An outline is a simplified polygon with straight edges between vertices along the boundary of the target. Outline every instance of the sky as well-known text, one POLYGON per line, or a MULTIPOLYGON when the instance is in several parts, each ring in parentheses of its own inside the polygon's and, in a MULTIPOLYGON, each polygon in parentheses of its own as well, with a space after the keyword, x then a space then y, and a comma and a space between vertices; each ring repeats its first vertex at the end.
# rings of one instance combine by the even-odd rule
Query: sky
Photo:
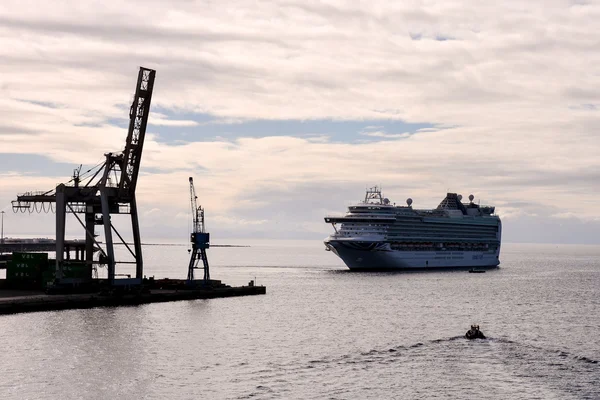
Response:
MULTIPOLYGON (((416 208, 436 207, 448 191, 475 196, 478 202, 494 205, 503 222, 504 242, 600 243, 600 54, 600 2, 555 0, 486 2, 464 1, 226 1, 47 1, 3 0, 0 4, 0 198, 6 236, 53 236, 53 215, 13 214, 10 203, 21 192, 50 189, 67 180, 81 163, 84 171, 102 161, 104 153, 122 150, 127 132, 128 114, 140 65, 157 71, 137 193, 143 238, 188 239, 191 221, 188 177, 192 176, 213 242, 231 238, 324 239, 333 229, 322 220, 326 214, 343 213, 348 205, 363 198, 366 186, 381 185, 385 196, 402 205, 409 196, 416 208)), ((71 236, 81 233, 73 219, 67 223, 71 236)))

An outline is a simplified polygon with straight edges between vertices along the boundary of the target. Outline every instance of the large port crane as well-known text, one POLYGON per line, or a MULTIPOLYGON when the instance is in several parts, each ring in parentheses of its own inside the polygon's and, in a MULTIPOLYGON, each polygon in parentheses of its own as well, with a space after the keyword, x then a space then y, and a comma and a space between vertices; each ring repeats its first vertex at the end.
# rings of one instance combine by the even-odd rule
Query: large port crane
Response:
POLYGON ((124 150, 118 153, 106 153, 104 162, 96 167, 87 171, 89 178, 83 179, 80 175, 80 170, 75 170, 73 178, 66 184, 60 184, 54 189, 47 192, 31 192, 19 195, 12 205, 15 211, 30 209, 40 210, 53 207, 55 202, 56 216, 56 270, 55 275, 57 284, 77 284, 73 278, 65 278, 63 269, 71 260, 65 246, 65 226, 67 213, 73 213, 85 230, 85 256, 82 261, 91 269, 98 264, 107 266, 109 284, 114 285, 124 285, 141 284, 143 273, 143 262, 137 205, 135 193, 149 113, 156 71, 140 67, 134 98, 129 115, 130 119, 128 132, 124 150), (111 222, 112 214, 130 214, 133 239, 133 250, 126 242, 111 222), (134 262, 116 261, 113 243, 113 231, 133 257, 134 262), (135 263, 136 273, 134 279, 115 279, 116 263, 135 263), (100 246, 96 239, 95 224, 104 226, 105 246, 100 246), (93 261, 95 244, 101 251, 98 262, 93 261), (84 221, 77 215, 84 214, 84 221))
POLYGON ((209 248, 209 233, 205 232, 204 213, 204 209, 197 204, 197 197, 192 177, 189 177, 191 203, 193 226, 192 228, 191 239, 192 246, 190 262, 189 263, 187 280, 191 283, 194 279, 194 270, 199 269, 198 265, 201 260, 203 264, 204 275, 203 279, 206 284, 210 279, 209 266, 206 253, 206 249, 209 248))

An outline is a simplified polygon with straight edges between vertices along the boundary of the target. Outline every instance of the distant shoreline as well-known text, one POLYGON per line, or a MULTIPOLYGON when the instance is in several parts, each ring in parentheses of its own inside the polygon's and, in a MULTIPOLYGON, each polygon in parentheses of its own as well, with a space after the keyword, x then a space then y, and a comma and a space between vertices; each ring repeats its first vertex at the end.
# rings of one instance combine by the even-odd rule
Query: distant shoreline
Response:
MULTIPOLYGON (((168 243, 142 243, 143 246, 188 246, 188 244, 180 244, 174 243, 176 244, 168 243)), ((248 245, 228 245, 210 244, 210 247, 252 247, 248 245)), ((124 243, 114 243, 114 245, 121 245, 124 243)), ((132 245, 134 243, 128 243, 128 245, 132 245)))
MULTIPOLYGON (((56 244, 55 239, 39 238, 32 239, 10 238, 4 238, 4 243, 0 243, 0 249, 7 252, 12 251, 53 251, 56 244)), ((142 243, 143 246, 189 246, 189 243, 142 243)), ((66 240, 65 244, 73 246, 82 246, 85 242, 82 240, 66 240)), ((211 244, 210 247, 252 247, 248 245, 238 245, 234 244, 230 245, 226 244, 211 244)), ((114 245, 124 245, 120 242, 114 242, 114 245)), ((132 243, 128 242, 127 245, 135 245, 132 243)))

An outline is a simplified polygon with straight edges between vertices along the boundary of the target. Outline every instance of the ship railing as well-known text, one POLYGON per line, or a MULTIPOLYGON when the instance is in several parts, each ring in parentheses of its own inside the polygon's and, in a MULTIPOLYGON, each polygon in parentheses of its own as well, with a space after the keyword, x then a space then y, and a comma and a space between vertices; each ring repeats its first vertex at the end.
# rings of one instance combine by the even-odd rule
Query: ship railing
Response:
POLYGON ((330 237, 333 238, 354 238, 359 237, 378 238, 382 238, 386 236, 386 232, 364 231, 366 232, 349 232, 339 231, 339 232, 331 234, 330 237))
POLYGON ((344 215, 326 215, 325 218, 336 219, 354 218, 367 219, 388 219, 395 218, 397 217, 393 214, 373 214, 369 215, 361 214, 356 214, 348 213, 344 215))

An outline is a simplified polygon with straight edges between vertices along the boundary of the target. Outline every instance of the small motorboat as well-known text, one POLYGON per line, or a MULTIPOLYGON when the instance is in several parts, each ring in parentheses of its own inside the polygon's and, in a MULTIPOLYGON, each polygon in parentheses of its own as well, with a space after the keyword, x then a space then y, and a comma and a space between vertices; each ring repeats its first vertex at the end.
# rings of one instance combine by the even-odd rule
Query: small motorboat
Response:
POLYGON ((486 339, 485 335, 479 329, 479 325, 471 325, 471 329, 465 334, 465 337, 470 340, 477 339, 486 339))
POLYGON ((480 270, 473 268, 469 270, 469 273, 484 273, 487 271, 483 270, 480 270))

